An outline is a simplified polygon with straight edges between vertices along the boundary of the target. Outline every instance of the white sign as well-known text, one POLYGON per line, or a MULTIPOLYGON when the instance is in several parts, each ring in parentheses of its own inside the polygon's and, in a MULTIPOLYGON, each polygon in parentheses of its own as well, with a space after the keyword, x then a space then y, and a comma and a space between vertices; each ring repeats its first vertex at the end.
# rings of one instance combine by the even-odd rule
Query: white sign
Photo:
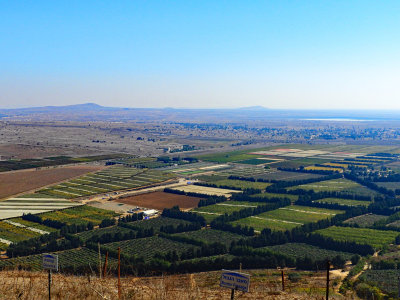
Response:
POLYGON ((48 254, 44 254, 43 253, 42 262, 43 269, 47 270, 58 271, 58 255, 48 254))
POLYGON ((231 271, 225 270, 224 269, 221 276, 220 285, 220 286, 245 292, 249 292, 250 279, 250 275, 248 274, 231 271))

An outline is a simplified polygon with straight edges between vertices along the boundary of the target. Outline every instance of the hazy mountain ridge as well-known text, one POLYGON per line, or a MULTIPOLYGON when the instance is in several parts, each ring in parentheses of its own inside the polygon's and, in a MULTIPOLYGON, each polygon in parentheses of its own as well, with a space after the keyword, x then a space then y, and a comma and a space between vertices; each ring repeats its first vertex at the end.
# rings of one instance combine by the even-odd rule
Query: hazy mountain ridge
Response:
POLYGON ((349 121, 400 120, 400 111, 377 111, 355 110, 294 110, 272 109, 266 108, 262 106, 256 106, 237 108, 204 108, 200 109, 190 108, 139 108, 107 107, 99 105, 95 103, 85 103, 81 104, 64 106, 51 106, 24 108, 6 109, 0 109, 0 117, 4 120, 10 119, 15 120, 20 120, 27 119, 31 120, 62 121, 130 121, 152 121, 185 122, 232 122, 255 121, 276 120, 327 120, 336 119, 345 121, 349 121))

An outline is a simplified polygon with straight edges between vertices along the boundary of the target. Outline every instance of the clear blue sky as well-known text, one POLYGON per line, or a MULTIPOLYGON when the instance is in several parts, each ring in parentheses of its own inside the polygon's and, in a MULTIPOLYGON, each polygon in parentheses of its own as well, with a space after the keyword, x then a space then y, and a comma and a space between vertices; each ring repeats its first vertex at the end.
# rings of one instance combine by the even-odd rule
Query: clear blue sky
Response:
POLYGON ((0 107, 11 107, 70 104, 92 102, 110 106, 143 107, 237 107, 259 105, 272 108, 325 108, 400 109, 400 1, 169 1, 0 1, 0 107))

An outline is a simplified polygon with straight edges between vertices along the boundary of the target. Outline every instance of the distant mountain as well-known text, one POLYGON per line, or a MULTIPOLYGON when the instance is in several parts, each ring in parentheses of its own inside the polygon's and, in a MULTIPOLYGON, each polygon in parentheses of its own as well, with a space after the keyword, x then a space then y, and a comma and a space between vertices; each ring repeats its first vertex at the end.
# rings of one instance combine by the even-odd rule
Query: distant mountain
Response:
POLYGON ((262 106, 251 106, 250 107, 246 107, 238 108, 240 110, 257 111, 264 111, 269 110, 269 109, 262 106))
POLYGON ((396 120, 400 120, 400 111, 377 111, 347 110, 285 110, 271 109, 260 106, 255 106, 227 109, 216 109, 208 108, 200 109, 188 108, 184 109, 180 108, 130 108, 108 107, 102 106, 95 103, 85 103, 81 104, 64 106, 51 106, 11 109, 0 109, 0 120, 7 120, 30 121, 102 121, 117 122, 124 121, 157 122, 200 123, 241 123, 251 121, 261 123, 268 120, 284 121, 285 120, 301 120, 308 121, 312 120, 321 122, 326 121, 368 121, 379 120, 383 121, 396 120))

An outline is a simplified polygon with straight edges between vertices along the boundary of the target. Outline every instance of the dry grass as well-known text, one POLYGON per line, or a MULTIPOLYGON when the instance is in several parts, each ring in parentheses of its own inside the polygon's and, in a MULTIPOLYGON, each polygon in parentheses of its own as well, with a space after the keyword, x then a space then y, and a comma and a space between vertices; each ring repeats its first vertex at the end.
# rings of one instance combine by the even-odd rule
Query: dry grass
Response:
MULTIPOLYGON (((206 299, 215 300, 230 299, 230 290, 218 287, 220 272, 205 272, 205 273, 152 277, 129 277, 121 279, 122 293, 122 299, 159 300, 185 300, 206 299)), ((236 292, 235 299, 296 299, 300 300, 307 299, 324 299, 324 278, 323 273, 303 273, 300 282, 294 283, 287 280, 287 287, 285 292, 281 291, 280 273, 272 270, 258 270, 249 272, 252 276, 252 281, 249 293, 236 292)), ((52 299, 118 299, 117 279, 113 277, 102 279, 91 277, 66 276, 59 274, 53 274, 52 299)), ((48 299, 47 280, 47 273, 43 272, 11 271, 2 271, 0 275, 0 299, 48 299)), ((335 295, 329 299, 347 299, 341 296, 335 295)))

